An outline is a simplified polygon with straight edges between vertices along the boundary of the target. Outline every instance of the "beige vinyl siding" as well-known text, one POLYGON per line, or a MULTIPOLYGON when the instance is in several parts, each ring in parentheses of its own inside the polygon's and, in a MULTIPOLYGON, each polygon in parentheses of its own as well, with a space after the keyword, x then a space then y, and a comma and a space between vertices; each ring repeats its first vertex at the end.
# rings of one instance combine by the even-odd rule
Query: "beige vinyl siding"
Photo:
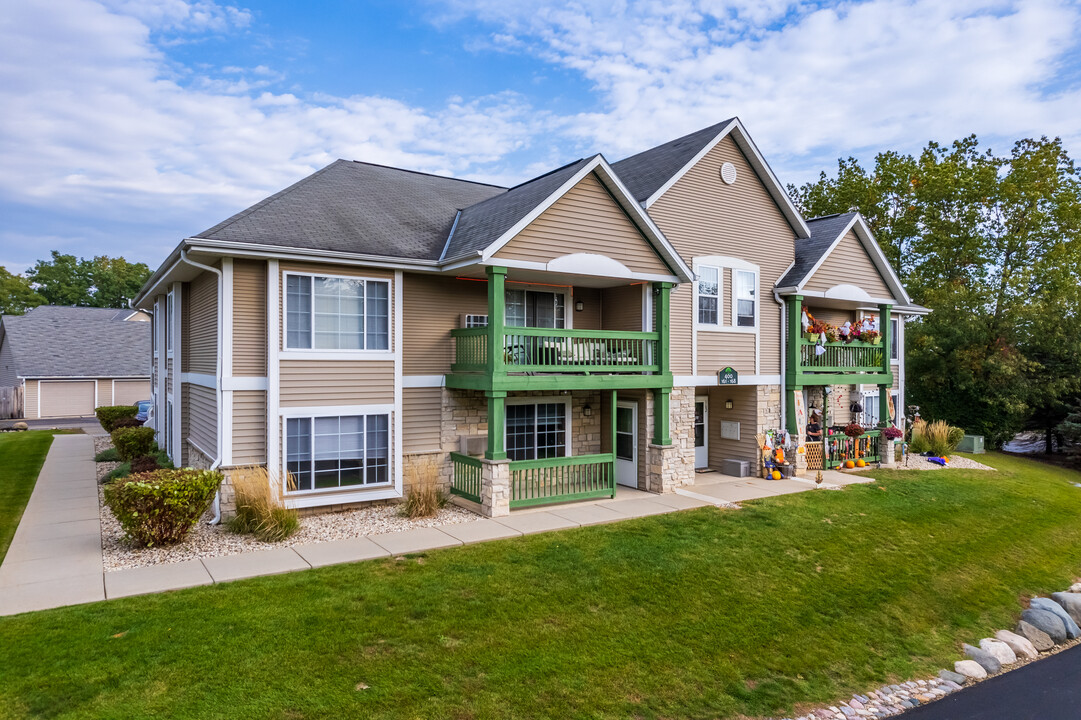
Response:
POLYGON ((607 256, 619 261, 634 272, 670 275, 670 271, 638 229, 608 192, 594 173, 590 173, 545 211, 495 254, 496 258, 541 262, 546 262, 571 253, 593 253, 607 256))
POLYGON ((462 314, 487 314, 487 283, 426 275, 406 273, 403 280, 403 374, 408 375, 443 374, 448 373, 454 357, 454 343, 450 334, 451 330, 460 327, 462 314))
POLYGON ((608 288, 603 291, 602 301, 603 305, 602 322, 602 330, 642 331, 642 285, 636 285, 608 288))
POLYGON ((184 409, 186 437, 195 443, 201 450, 205 454, 212 459, 216 457, 217 447, 217 426, 216 393, 214 389, 194 384, 186 383, 184 389, 186 400, 184 409))
POLYGON ((441 428, 442 388, 403 388, 402 425, 402 441, 404 453, 414 453, 441 450, 441 428))
POLYGON ((603 306, 601 290, 595 288, 575 287, 567 309, 567 314, 571 316, 574 329, 601 329, 602 325, 603 306), (580 313, 574 308, 578 301, 583 302, 583 309, 580 313))
POLYGON ((755 339, 752 334, 744 333, 709 331, 699 331, 698 336, 698 373, 714 375, 717 370, 730 366, 741 375, 755 375, 755 339))
POLYGON ((38 380, 24 380, 24 387, 23 403, 24 409, 24 417, 29 419, 38 417, 38 380))
POLYGON ((267 329, 266 324, 266 291, 266 262, 236 259, 233 268, 233 376, 266 376, 267 329))
POLYGON ((111 401, 115 405, 134 405, 138 402, 144 400, 149 400, 151 389, 150 382, 146 380, 116 380, 115 383, 109 383, 113 388, 114 396, 111 401))
POLYGON ((234 465, 255 464, 262 464, 266 462, 266 393, 262 391, 233 391, 233 461, 234 465))
MULTIPOLYGON (((720 255, 737 257, 759 266, 759 317, 762 348, 759 373, 764 374, 780 373, 780 345, 781 329, 780 308, 772 301, 771 288, 794 260, 794 231, 731 137, 725 137, 649 208, 650 214, 678 252, 690 263, 695 256, 720 255), (737 181, 732 185, 724 184, 718 175, 723 162, 732 162, 737 170, 737 181)), ((690 346, 693 289, 688 285, 686 289, 688 297, 681 303, 673 303, 673 347, 690 346), (677 313, 687 316, 677 322, 677 313)), ((730 316, 732 289, 730 284, 725 286, 723 302, 725 312, 730 316)), ((710 374, 720 368, 699 366, 698 374, 710 374)), ((688 368, 674 370, 681 374, 689 372, 688 368)), ((683 294, 682 288, 673 298, 683 294)))
POLYGON ((204 272, 187 285, 183 308, 184 316, 182 362, 187 371, 215 375, 217 371, 217 276, 209 272, 204 272))
MULTIPOLYGON (((708 388, 708 455, 710 468, 721 469, 723 459, 751 460, 751 473, 755 474, 757 457, 757 443, 754 436, 757 430, 757 388, 753 386, 732 386, 708 388), (740 423, 740 437, 738 441, 721 438, 721 421, 734 421, 740 423), (731 410, 725 408, 725 400, 733 400, 733 406, 731 410)), ((705 394, 700 390, 699 395, 705 394)))
POLYGON ((838 327, 842 325, 846 322, 851 322, 855 321, 856 315, 855 311, 851 310, 828 308, 817 308, 805 303, 810 313, 815 319, 838 327))
POLYGON ((860 242, 854 230, 849 230, 819 268, 806 283, 804 289, 814 291, 824 291, 841 284, 849 284, 862 288, 873 298, 891 298, 892 294, 889 290, 866 250, 860 242))
POLYGON ((4 340, 0 346, 0 387, 12 387, 18 384, 14 355, 12 350, 10 341, 4 340))
POLYGON ((58 381, 42 380, 40 390, 40 411, 41 417, 71 417, 93 415, 95 406, 95 380, 65 381, 58 381))
POLYGON ((394 360, 282 360, 280 364, 280 407, 381 404, 394 402, 394 360))
MULTIPOLYGON (((671 295, 670 320, 670 361, 673 374, 680 375, 689 375, 692 371, 692 336, 694 324, 694 291, 691 283, 679 286, 671 295)), ((656 303, 653 308, 656 312, 656 303)), ((698 369, 704 372, 702 368, 698 369)))

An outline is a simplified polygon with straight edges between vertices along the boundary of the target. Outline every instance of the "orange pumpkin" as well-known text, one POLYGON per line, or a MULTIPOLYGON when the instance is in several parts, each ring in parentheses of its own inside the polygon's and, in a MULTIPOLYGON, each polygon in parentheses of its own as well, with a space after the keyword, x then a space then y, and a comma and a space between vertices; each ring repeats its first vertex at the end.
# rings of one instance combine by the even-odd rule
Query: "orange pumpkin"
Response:
POLYGON ((862 459, 858 459, 856 463, 856 466, 860 468, 866 467, 867 463, 862 459))
POLYGON ((782 474, 780 471, 774 470, 772 474, 772 479, 774 480, 778 480, 782 479, 782 474))
POLYGON ((852 460, 847 460, 845 463, 845 467, 848 469, 852 469, 856 466, 854 461, 852 460))

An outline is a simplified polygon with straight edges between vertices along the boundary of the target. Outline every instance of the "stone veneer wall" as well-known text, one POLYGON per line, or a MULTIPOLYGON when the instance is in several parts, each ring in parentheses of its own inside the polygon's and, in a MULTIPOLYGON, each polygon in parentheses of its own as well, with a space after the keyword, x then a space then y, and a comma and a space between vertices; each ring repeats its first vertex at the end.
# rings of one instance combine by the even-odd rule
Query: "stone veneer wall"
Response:
MULTIPOLYGON (((656 493, 672 492, 679 486, 694 484, 694 406, 696 387, 674 387, 670 397, 670 431, 672 446, 659 446, 650 442, 648 447, 647 490, 656 493)), ((654 403, 651 392, 647 405, 650 418, 654 415, 654 403)), ((652 423, 650 423, 650 441, 652 441, 652 423)))

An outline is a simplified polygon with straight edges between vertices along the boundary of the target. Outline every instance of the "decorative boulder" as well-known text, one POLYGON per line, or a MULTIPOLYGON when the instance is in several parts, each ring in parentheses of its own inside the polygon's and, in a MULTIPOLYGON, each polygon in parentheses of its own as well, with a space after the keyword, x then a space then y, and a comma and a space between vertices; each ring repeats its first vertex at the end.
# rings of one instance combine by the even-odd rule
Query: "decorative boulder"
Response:
POLYGON ((939 671, 938 676, 941 680, 954 683, 958 685, 964 685, 968 678, 962 674, 944 669, 939 671))
POLYGON ((1049 635, 1033 625, 1023 620, 1018 623, 1016 630, 1018 634, 1030 641, 1037 651, 1044 652, 1051 650, 1055 644, 1049 635))
POLYGON ((1010 647, 1017 657, 1033 659, 1038 657, 1038 653, 1032 642, 1026 638, 1006 630, 999 630, 995 636, 996 639, 1010 647))
POLYGON ((1069 592, 1074 593, 1081 593, 1081 582, 1076 582, 1069 588, 1069 592))
POLYGON ((1059 604, 1050 598, 1037 597, 1030 600, 1030 608, 1035 608, 1055 614, 1063 623, 1066 633, 1067 639, 1074 639, 1081 636, 1081 628, 1059 604))
POLYGON ((1002 666, 1013 664, 1017 662, 1017 657, 1013 650, 1005 643, 1001 641, 989 638, 980 639, 979 647, 996 658, 1002 666))
POLYGON ((1055 614, 1042 609, 1031 607, 1023 611, 1021 619, 1047 634, 1056 645, 1065 642, 1067 638, 1065 626, 1061 619, 1055 614))
POLYGON ((983 667, 989 674, 995 674, 1001 672, 1001 663, 995 656, 988 652, 979 648, 964 643, 963 648, 966 655, 983 667))
POLYGON ((1051 594, 1052 599, 1064 609, 1075 622, 1081 625, 1081 593, 1071 593, 1059 592, 1051 594))
POLYGON ((987 672, 980 664, 972 660, 956 661, 954 667, 956 672, 970 679, 983 679, 987 677, 987 672))
POLYGON ((28 430, 28 424, 20 421, 15 423, 11 426, 13 430, 18 431, 24 431, 28 430))

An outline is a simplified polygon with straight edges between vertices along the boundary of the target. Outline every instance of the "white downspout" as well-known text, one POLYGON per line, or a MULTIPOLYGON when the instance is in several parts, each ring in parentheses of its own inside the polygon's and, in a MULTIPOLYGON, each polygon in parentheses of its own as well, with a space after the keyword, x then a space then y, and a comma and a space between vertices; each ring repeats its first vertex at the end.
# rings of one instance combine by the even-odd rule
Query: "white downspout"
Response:
MULTIPOLYGON (((217 456, 209 469, 214 471, 221 465, 222 457, 222 415, 223 411, 222 402, 222 366, 223 326, 221 315, 223 311, 223 275, 221 270, 189 259, 186 254, 186 250, 181 250, 179 261, 215 274, 217 278, 217 304, 218 318, 216 324, 217 341, 216 364, 216 429, 217 442, 216 452, 217 456)), ((211 526, 219 524, 221 519, 220 502, 220 490, 215 493, 213 504, 214 516, 210 522, 211 526)))
POLYGON ((786 385, 786 349, 785 338, 787 322, 785 301, 780 297, 776 288, 773 288, 773 297, 780 307, 780 315, 781 323, 779 336, 781 357, 780 364, 781 405, 780 409, 781 427, 782 430, 787 430, 786 417, 787 399, 786 395, 789 390, 786 385))

